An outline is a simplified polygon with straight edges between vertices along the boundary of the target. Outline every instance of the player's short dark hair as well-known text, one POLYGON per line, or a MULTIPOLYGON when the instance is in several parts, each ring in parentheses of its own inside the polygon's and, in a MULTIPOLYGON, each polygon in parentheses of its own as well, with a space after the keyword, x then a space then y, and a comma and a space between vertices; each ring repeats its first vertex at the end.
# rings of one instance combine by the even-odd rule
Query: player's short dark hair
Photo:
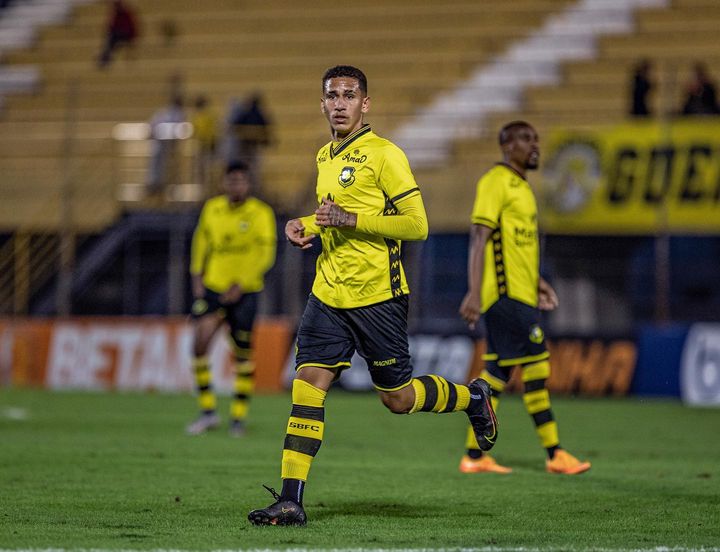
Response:
POLYGON ((357 79, 359 84, 359 88, 365 96, 368 90, 367 79, 364 73, 359 69, 353 66, 345 65, 338 65, 328 69, 324 74, 322 80, 323 89, 328 80, 341 77, 348 77, 357 79))
POLYGON ((227 164, 225 171, 226 175, 236 171, 239 171, 245 173, 249 173, 249 165, 243 161, 237 160, 231 162, 227 164))
POLYGON ((528 122, 520 120, 516 120, 506 124, 501 129, 498 135, 498 142, 501 146, 506 144, 512 141, 515 136, 517 131, 522 128, 534 128, 528 122))

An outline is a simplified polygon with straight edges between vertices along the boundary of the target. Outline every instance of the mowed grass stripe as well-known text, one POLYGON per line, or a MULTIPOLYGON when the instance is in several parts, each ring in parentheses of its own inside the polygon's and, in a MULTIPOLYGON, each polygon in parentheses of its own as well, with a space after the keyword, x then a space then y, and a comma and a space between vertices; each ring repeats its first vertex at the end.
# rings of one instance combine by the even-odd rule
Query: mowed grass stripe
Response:
POLYGON ((553 399, 563 444, 573 453, 594 463, 591 472, 575 478, 544 473, 544 455, 519 397, 503 397, 499 414, 502 434, 493 455, 516 471, 509 476, 459 474, 456 467, 462 454, 466 422, 463 414, 396 416, 386 411, 373 394, 349 394, 332 390, 327 401, 325 439, 312 469, 305 498, 310 523, 304 528, 260 528, 249 525, 246 512, 272 502, 262 483, 279 488, 279 463, 290 402, 289 395, 255 397, 246 438, 230 439, 225 428, 194 439, 183 434, 184 425, 195 415, 195 401, 190 395, 51 393, 45 391, 0 389, 1 408, 22 409, 25 419, 0 418, 0 550, 342 550, 716 550, 720 541, 720 439, 720 410, 686 408, 671 400, 553 399))

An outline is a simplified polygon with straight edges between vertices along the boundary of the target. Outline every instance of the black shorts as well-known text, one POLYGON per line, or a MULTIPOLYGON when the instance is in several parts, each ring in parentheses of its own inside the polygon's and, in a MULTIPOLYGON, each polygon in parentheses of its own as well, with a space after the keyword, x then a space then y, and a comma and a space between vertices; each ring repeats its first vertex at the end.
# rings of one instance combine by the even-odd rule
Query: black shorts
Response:
POLYGON ((308 365, 337 370, 337 376, 348 367, 355 351, 366 360, 375 388, 384 391, 393 391, 408 385, 412 378, 412 366, 409 353, 407 329, 408 297, 402 296, 372 305, 350 309, 340 309, 328 306, 311 294, 307 304, 299 327, 297 340, 296 371, 308 365))
POLYGON ((242 295, 239 301, 229 304, 221 304, 220 299, 220 294, 206 288, 203 298, 195 300, 192 305, 191 312, 192 319, 197 319, 208 314, 217 313, 226 320, 230 328, 231 337, 238 348, 244 350, 250 350, 251 334, 257 311, 259 293, 247 293, 242 295))
POLYGON ((486 369, 494 376, 506 382, 510 379, 512 368, 541 361, 549 357, 542 328, 539 309, 516 300, 505 297, 501 297, 483 316, 485 321, 487 340, 486 369))

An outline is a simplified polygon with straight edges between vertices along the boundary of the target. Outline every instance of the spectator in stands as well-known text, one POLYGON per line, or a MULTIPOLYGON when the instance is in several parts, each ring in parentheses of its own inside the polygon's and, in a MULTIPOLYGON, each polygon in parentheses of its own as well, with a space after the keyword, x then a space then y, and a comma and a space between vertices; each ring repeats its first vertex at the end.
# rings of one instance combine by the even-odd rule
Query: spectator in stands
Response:
POLYGON ((212 169, 216 151, 218 119, 214 110, 212 109, 206 96, 200 95, 195 99, 194 106, 195 110, 191 118, 191 122, 193 126, 193 135, 196 141, 196 151, 194 167, 194 176, 195 180, 198 184, 202 185, 206 192, 208 191, 212 173, 212 169))
POLYGON ((106 41, 103 49, 98 59, 98 64, 99 68, 104 68, 108 66, 112 58, 113 53, 116 48, 120 46, 132 47, 138 35, 138 28, 136 16, 131 8, 121 0, 113 0, 110 17, 106 29, 106 41))
POLYGON ((261 94, 256 92, 248 97, 243 103, 235 104, 228 119, 228 132, 229 136, 228 161, 242 161, 250 167, 251 176, 258 192, 260 188, 260 166, 261 162, 260 155, 262 149, 271 143, 271 123, 263 108, 263 99, 261 94))
POLYGON ((701 62, 696 62, 693 67, 693 73, 691 79, 686 88, 686 97, 682 109, 682 115, 717 115, 720 111, 717 101, 716 88, 710 77, 705 64, 701 62))
POLYGON ((174 96, 169 105, 157 111, 153 116, 150 122, 151 153, 147 184, 149 194, 157 194, 163 191, 169 184, 177 179, 177 164, 176 153, 179 136, 177 124, 187 122, 183 106, 183 100, 181 96, 174 96))
POLYGON ((654 83, 651 78, 652 63, 647 59, 640 60, 635 68, 632 80, 631 99, 632 102, 630 112, 630 116, 641 117, 646 117, 652 115, 648 106, 648 96, 654 87, 654 83))

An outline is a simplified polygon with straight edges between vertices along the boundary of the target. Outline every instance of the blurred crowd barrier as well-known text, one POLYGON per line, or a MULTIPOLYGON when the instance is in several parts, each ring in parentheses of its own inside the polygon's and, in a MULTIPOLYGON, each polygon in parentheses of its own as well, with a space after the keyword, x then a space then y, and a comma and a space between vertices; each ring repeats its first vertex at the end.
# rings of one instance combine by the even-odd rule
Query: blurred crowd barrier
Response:
MULTIPOLYGON (((67 319, 0 319, 0 384, 61 389, 179 392, 190 392, 193 388, 191 365, 192 327, 186 318, 110 317, 78 317, 67 319)), ((720 323, 698 323, 643 327, 634 339, 555 339, 548 342, 553 369, 547 386, 553 393, 591 396, 617 396, 634 395, 680 397, 689 405, 720 406, 720 323)), ((435 373, 457 383, 479 375, 484 366, 485 341, 468 336, 416 333, 409 337, 415 375, 435 373)), ((257 389, 262 392, 274 392, 288 388, 294 373, 294 322, 287 317, 261 317, 256 326, 254 336, 257 389)), ((210 354, 216 388, 221 393, 230 394, 233 384, 233 364, 229 345, 224 337, 219 337, 212 344, 210 354)), ((340 387, 354 391, 372 390, 372 384, 364 361, 356 355, 339 382, 340 387)), ((521 371, 514 371, 507 392, 522 392, 521 371)))
MULTIPOLYGON (((191 365, 193 336, 191 325, 186 318, 115 318, 23 319, 0 322, 0 380, 12 385, 68 389, 141 391, 188 391, 194 388, 191 365)), ((281 374, 292 337, 289 323, 281 318, 264 318, 257 322, 254 335, 256 351, 257 388, 261 391, 278 391, 281 387, 281 374)), ((209 354, 213 367, 218 390, 229 393, 232 388, 234 373, 229 344, 225 339, 217 338, 213 343, 209 354)))
MULTIPOLYGON (((21 319, 0 321, 0 381, 6 384, 64 389, 185 392, 193 389, 191 365, 192 329, 188 320, 180 318, 83 318, 65 319, 21 319)), ((636 344, 629 340, 604 341, 572 339, 549 342, 554 371, 547 384, 552 391, 560 393, 577 393, 590 396, 625 395, 630 392, 637 356, 636 344)), ((435 373, 462 383, 482 371, 485 341, 461 335, 414 334, 409 340, 416 375, 435 373)), ((259 391, 277 391, 287 387, 294 370, 293 322, 285 318, 263 317, 257 324, 254 336, 257 385, 259 391)), ((216 387, 219 392, 231 393, 233 381, 233 364, 226 339, 219 337, 213 343, 210 354, 216 387)), ((339 383, 348 390, 371 390, 372 386, 364 361, 356 356, 339 383)), ((520 372, 516 372, 508 387, 508 391, 521 390, 520 372)))

